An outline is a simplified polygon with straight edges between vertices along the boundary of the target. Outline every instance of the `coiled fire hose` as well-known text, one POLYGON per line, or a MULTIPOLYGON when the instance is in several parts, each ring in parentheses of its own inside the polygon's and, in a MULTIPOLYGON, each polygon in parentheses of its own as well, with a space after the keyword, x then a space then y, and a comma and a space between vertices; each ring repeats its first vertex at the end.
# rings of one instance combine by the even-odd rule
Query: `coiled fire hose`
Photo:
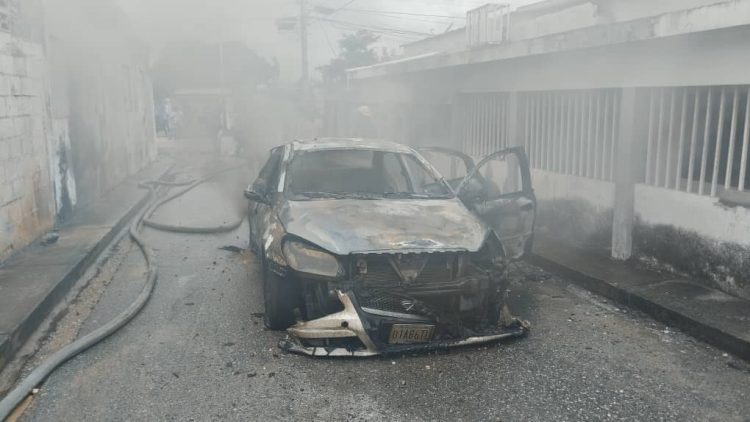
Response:
POLYGON ((0 421, 4 421, 18 405, 60 365, 98 343, 123 327, 141 311, 151 296, 156 283, 158 270, 154 254, 141 236, 140 231, 144 225, 161 230, 184 233, 216 233, 232 231, 242 224, 243 218, 233 223, 211 227, 188 227, 163 224, 148 220, 160 206, 185 194, 200 185, 222 174, 247 167, 245 166, 235 166, 211 174, 201 179, 182 182, 168 182, 163 180, 143 182, 138 185, 149 190, 148 206, 143 209, 129 227, 129 236, 138 247, 144 257, 147 269, 146 282, 137 297, 124 311, 107 323, 54 353, 39 365, 0 401, 0 421), (185 186, 185 188, 160 200, 156 199, 158 186, 172 187, 185 186))

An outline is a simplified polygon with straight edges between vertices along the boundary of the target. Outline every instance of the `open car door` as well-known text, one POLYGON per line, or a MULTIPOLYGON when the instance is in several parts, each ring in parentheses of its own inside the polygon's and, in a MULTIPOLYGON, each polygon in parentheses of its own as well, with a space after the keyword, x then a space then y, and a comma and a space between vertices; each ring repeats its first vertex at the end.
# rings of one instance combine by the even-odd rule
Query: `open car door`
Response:
POLYGON ((536 200, 532 185, 528 159, 522 147, 514 147, 495 152, 482 159, 467 175, 457 188, 458 195, 467 207, 492 228, 502 246, 506 259, 519 259, 531 251, 536 213, 536 200))
POLYGON ((474 167, 474 160, 469 156, 461 152, 447 148, 439 147, 427 147, 423 148, 418 148, 418 152, 444 177, 446 181, 455 191, 474 167))

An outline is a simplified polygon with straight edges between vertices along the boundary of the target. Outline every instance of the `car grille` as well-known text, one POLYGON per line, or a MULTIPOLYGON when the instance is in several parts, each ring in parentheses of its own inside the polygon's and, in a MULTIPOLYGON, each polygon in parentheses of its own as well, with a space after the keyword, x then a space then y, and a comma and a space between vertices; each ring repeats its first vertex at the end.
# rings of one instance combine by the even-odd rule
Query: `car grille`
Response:
POLYGON ((378 286, 383 285, 399 285, 401 282, 399 277, 385 257, 372 260, 368 260, 367 274, 363 275, 363 280, 364 284, 369 286, 376 285, 378 286))
POLYGON ((399 313, 407 313, 406 309, 401 303, 403 299, 399 297, 382 293, 377 293, 375 294, 371 294, 365 295, 359 298, 361 307, 385 311, 399 313))
MULTIPOLYGON (((398 274, 393 268, 388 257, 376 257, 367 260, 367 273, 363 275, 363 284, 366 286, 398 286, 403 284, 398 274)), ((420 274, 411 284, 416 285, 423 285, 433 283, 447 283, 454 279, 453 272, 447 268, 447 260, 453 258, 449 255, 443 254, 435 254, 428 257, 428 260, 420 274)))
POLYGON ((423 304, 415 304, 414 299, 410 299, 402 296, 396 295, 380 290, 375 290, 357 296, 360 305, 365 312, 389 316, 396 316, 392 314, 411 315, 421 319, 430 318, 431 313, 427 311, 423 304))

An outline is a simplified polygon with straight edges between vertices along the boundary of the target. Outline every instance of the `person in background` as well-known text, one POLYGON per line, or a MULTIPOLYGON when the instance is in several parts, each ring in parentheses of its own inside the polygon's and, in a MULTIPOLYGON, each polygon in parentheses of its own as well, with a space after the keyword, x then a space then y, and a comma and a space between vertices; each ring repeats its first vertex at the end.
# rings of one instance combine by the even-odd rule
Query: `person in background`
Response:
POLYGON ((355 116, 353 136, 372 139, 377 137, 377 129, 373 120, 371 108, 365 104, 357 108, 355 116))

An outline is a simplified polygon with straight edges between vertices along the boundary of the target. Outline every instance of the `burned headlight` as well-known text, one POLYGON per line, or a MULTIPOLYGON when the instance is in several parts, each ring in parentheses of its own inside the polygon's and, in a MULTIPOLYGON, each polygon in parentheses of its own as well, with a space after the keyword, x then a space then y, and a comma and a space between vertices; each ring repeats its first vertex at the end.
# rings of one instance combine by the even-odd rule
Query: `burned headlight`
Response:
POLYGON ((344 271, 338 261, 333 255, 298 240, 288 240, 284 242, 282 249, 287 262, 291 268, 299 272, 314 275, 333 278, 343 275, 344 271))

